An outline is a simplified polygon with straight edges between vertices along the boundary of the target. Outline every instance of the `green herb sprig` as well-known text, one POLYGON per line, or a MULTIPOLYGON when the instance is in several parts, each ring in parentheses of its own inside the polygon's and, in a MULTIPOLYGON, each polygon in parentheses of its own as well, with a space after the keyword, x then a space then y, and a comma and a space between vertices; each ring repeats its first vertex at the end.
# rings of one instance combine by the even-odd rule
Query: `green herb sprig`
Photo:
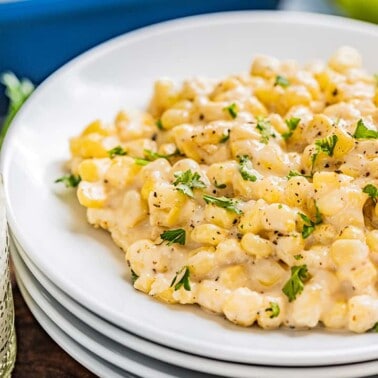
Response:
POLYGON ((171 283, 170 287, 174 287, 175 292, 176 291, 180 289, 182 286, 187 291, 191 291, 190 280, 190 270, 188 266, 184 266, 177 272, 171 283))
POLYGON ((266 312, 271 312, 270 318, 272 319, 273 318, 278 317, 280 313, 280 309, 279 305, 275 302, 270 302, 270 307, 266 308, 265 311, 266 312))
POLYGON ((322 152, 326 154, 331 157, 333 156, 334 150, 338 140, 338 136, 333 134, 333 135, 329 136, 325 138, 321 139, 315 141, 315 152, 312 156, 311 158, 312 164, 312 170, 313 168, 316 160, 320 152, 321 153, 322 152))
POLYGON ((289 131, 282 134, 283 139, 287 140, 291 137, 298 126, 301 120, 300 118, 294 117, 289 118, 291 119, 286 119, 285 122, 289 130, 289 131))
POLYGON ((170 246, 175 243, 182 245, 185 245, 186 239, 186 232, 185 230, 180 228, 181 229, 176 229, 164 231, 160 236, 160 237, 163 241, 167 241, 167 245, 170 246))
POLYGON ((124 147, 120 146, 121 145, 117 146, 108 151, 107 152, 110 158, 112 159, 116 156, 123 156, 127 154, 127 153, 123 148, 124 147))
POLYGON ((223 108, 223 110, 227 111, 233 120, 234 119, 237 117, 238 111, 236 103, 232 103, 232 104, 228 106, 223 108))
POLYGON ((276 135, 272 132, 271 128, 271 124, 269 120, 265 118, 261 117, 257 117, 257 123, 256 128, 259 132, 261 135, 260 143, 268 144, 270 137, 276 137, 276 135))
POLYGON ((362 191, 367 194, 368 194, 371 199, 372 199, 374 203, 377 203, 378 195, 378 188, 371 184, 369 184, 365 186, 362 191))
POLYGON ((248 181, 254 182, 258 179, 257 178, 252 172, 252 164, 248 156, 244 154, 244 156, 239 157, 239 171, 243 179, 243 180, 248 181))
POLYGON ((62 183, 64 184, 66 188, 74 188, 78 186, 81 181, 81 177, 79 175, 69 174, 67 175, 65 175, 55 180, 55 183, 62 183))
POLYGON ((322 217, 317 206, 316 205, 316 210, 315 221, 312 221, 309 217, 302 213, 299 213, 299 215, 302 219, 304 221, 304 225, 302 231, 302 235, 303 239, 305 239, 309 237, 314 231, 316 226, 322 223, 323 222, 322 217))
POLYGON ((280 75, 277 75, 275 79, 274 86, 276 86, 278 85, 284 88, 288 87, 290 84, 289 80, 285 77, 280 75))
POLYGON ((308 270, 306 265, 302 265, 300 266, 295 266, 291 267, 291 276, 284 286, 282 290, 284 294, 288 297, 290 303, 297 298, 297 296, 301 294, 304 288, 304 283, 309 279, 309 275, 308 270))
POLYGON ((176 189, 191 198, 195 197, 194 196, 193 189, 205 188, 206 184, 201 180, 201 177, 198 172, 192 172, 190 169, 184 172, 175 172, 173 176, 177 179, 173 183, 174 186, 176 186, 176 189))
POLYGON ((223 208, 231 212, 233 212, 239 215, 244 213, 236 206, 240 203, 236 200, 225 197, 216 197, 209 195, 205 194, 204 196, 203 194, 203 198, 207 204, 212 204, 219 207, 223 208))
POLYGON ((353 135, 354 138, 357 139, 378 139, 378 131, 372 130, 367 128, 362 119, 361 119, 357 122, 357 126, 353 135))

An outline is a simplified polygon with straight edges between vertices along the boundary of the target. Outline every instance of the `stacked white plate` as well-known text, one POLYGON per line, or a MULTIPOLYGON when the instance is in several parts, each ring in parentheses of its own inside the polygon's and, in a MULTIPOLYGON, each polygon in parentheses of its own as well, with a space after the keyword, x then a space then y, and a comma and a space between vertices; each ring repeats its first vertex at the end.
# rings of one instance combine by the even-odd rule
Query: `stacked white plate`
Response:
POLYGON ((61 69, 40 86, 15 119, 2 152, 1 169, 4 180, 8 218, 12 240, 12 254, 19 284, 25 299, 36 318, 56 342, 81 363, 100 376, 185 377, 203 377, 211 375, 234 377, 356 377, 378 374, 378 346, 376 333, 355 334, 318 330, 293 332, 289 330, 266 331, 255 328, 239 328, 214 315, 207 314, 196 307, 165 305, 133 289, 123 254, 113 243, 108 234, 91 228, 86 222, 84 209, 78 205, 74 192, 59 187, 53 181, 62 174, 62 166, 68 158, 68 139, 79 132, 84 125, 95 118, 110 120, 120 108, 142 108, 146 106, 154 79, 167 75, 177 80, 194 75, 218 76, 248 70, 249 63, 255 53, 264 53, 305 62, 318 58, 326 59, 338 46, 348 44, 358 48, 368 69, 374 72, 378 66, 378 26, 338 18, 300 13, 244 12, 201 16, 170 22, 140 30, 110 41, 81 56, 61 69))

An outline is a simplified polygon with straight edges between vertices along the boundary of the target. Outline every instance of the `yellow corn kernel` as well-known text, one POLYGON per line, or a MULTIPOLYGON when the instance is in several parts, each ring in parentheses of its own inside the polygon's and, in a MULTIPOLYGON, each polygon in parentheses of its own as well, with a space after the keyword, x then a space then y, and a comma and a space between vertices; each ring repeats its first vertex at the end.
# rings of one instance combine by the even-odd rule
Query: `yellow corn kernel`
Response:
MULTIPOLYGON (((360 228, 353 226, 346 226, 342 231, 339 237, 339 239, 357 239, 363 242, 365 241, 365 236, 364 231, 360 228)), ((376 233, 376 240, 378 243, 378 231, 372 231, 372 233, 376 233)), ((369 233, 366 240, 369 247, 370 248, 371 248, 369 242, 369 233)), ((377 243, 377 247, 378 249, 378 245, 377 243)))
POLYGON ((367 258, 368 252, 367 245, 359 240, 353 239, 341 239, 335 241, 332 245, 330 249, 330 255, 334 262, 339 266, 347 265, 352 264, 356 264, 362 261, 367 258))
POLYGON ((219 283, 226 287, 230 289, 236 289, 239 287, 246 287, 248 284, 248 274, 245 266, 241 265, 233 265, 223 269, 219 277, 219 283))
POLYGON ((101 208, 104 206, 106 199, 106 195, 104 187, 102 185, 94 184, 88 182, 82 181, 79 186, 77 193, 78 199, 81 205, 90 208, 101 208))
POLYGON ((190 115, 189 111, 182 109, 168 109, 162 114, 161 118, 161 122, 165 130, 166 129, 170 129, 181 124, 188 123, 190 120, 190 115))
POLYGON ((366 239, 367 244, 371 252, 378 253, 378 230, 375 230, 371 231, 367 234, 366 239))
POLYGON ((330 67, 336 71, 343 73, 348 70, 352 68, 360 68, 362 65, 362 59, 360 53, 356 49, 349 46, 342 46, 332 55, 328 62, 329 67, 330 67))
POLYGON ((209 204, 205 206, 205 217, 206 221, 210 222, 219 226, 227 229, 231 228, 236 219, 237 219, 237 215, 228 211, 225 209, 209 204))
POLYGON ((252 207, 252 208, 247 211, 245 211, 241 218, 238 226, 238 230, 243 234, 248 233, 246 232, 257 233, 262 229, 261 219, 262 215, 262 209, 260 209, 257 203, 252 207))
POLYGON ((173 297, 174 289, 172 288, 168 288, 164 290, 153 295, 155 298, 163 302, 169 303, 171 304, 178 303, 178 301, 173 297))
POLYGON ((262 304, 262 297, 261 295, 246 288, 238 288, 229 295, 223 306, 223 311, 226 317, 232 322, 239 325, 246 326, 251 326, 255 322, 262 304))
POLYGON ((241 241, 241 245, 244 250, 250 255, 260 258, 264 258, 270 256, 274 250, 269 240, 264 239, 257 235, 250 233, 246 233, 243 237, 241 241))
POLYGON ((344 328, 346 324, 347 320, 347 303, 344 301, 339 301, 334 303, 330 309, 330 310, 326 311, 321 320, 322 320, 323 324, 328 328, 333 328, 337 329, 344 328))
POLYGON ((83 160, 80 164, 78 168, 78 173, 82 180, 85 181, 94 182, 99 180, 100 179, 99 172, 97 165, 92 159, 87 159, 89 160, 83 160))
POLYGON ((98 157, 96 158, 108 157, 107 151, 104 147, 102 142, 103 140, 103 135, 96 133, 92 133, 81 137, 73 138, 70 141, 70 148, 72 155, 76 156, 80 156, 84 158, 91 158, 98 157))
POLYGON ((335 158, 341 158, 355 147, 355 139, 344 130, 340 128, 337 128, 334 133, 338 138, 337 142, 334 149, 334 153, 333 154, 335 158))
POLYGON ((274 285, 279 282, 282 281, 286 274, 285 270, 281 267, 278 263, 271 259, 259 259, 253 267, 253 275, 252 273, 253 278, 257 280, 261 285, 266 287, 274 285))
POLYGON ((196 242, 208 244, 212 245, 216 245, 226 238, 228 234, 228 230, 222 228, 212 224, 203 224, 195 227, 191 234, 191 238, 196 242))
POLYGON ((148 200, 150 193, 153 192, 156 180, 152 177, 151 176, 146 178, 143 185, 141 189, 141 195, 144 200, 148 200))
POLYGON ((305 86, 289 86, 285 91, 282 100, 285 106, 285 110, 287 110, 294 106, 300 105, 309 106, 310 103, 312 99, 312 97, 305 86))
POLYGON ((140 168, 135 162, 133 158, 126 156, 118 156, 111 160, 111 164, 105 174, 105 178, 111 186, 119 188, 123 188, 132 183, 134 179, 136 174, 139 172, 140 168))
POLYGON ((318 191, 318 192, 325 191, 329 191, 333 189, 338 189, 340 188, 340 184, 339 179, 337 174, 333 172, 316 172, 313 177, 313 183, 314 189, 318 191))
POLYGON ((137 290, 139 290, 145 293, 149 293, 151 289, 151 287, 155 280, 155 278, 150 276, 151 275, 142 275, 135 281, 134 286, 137 290))
POLYGON ((203 250, 192 256, 188 259, 188 263, 190 270, 191 275, 197 279, 202 279, 213 269, 214 265, 214 252, 207 250, 203 250))
POLYGON ((118 112, 115 118, 115 125, 117 126, 121 123, 127 122, 126 123, 130 121, 130 118, 126 112, 122 111, 121 111, 119 112, 118 112))
POLYGON ((87 126, 82 133, 81 136, 85 136, 90 134, 95 133, 105 136, 107 136, 111 133, 109 133, 109 129, 106 128, 100 120, 96 120, 87 125, 87 126))

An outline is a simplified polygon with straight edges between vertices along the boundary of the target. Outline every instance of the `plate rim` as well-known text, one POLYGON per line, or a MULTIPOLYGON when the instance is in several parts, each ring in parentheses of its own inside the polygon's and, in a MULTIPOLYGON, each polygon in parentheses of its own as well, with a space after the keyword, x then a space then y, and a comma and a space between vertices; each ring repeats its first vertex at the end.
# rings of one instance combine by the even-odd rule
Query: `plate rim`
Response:
MULTIPOLYGON (((375 25, 359 21, 346 19, 342 17, 301 12, 267 11, 239 11, 235 12, 225 12, 196 16, 186 17, 149 26, 118 36, 91 49, 75 58, 50 75, 37 89, 15 118, 12 126, 5 140, 0 159, 0 170, 5 178, 9 175, 10 166, 9 161, 11 155, 8 151, 9 142, 23 125, 19 118, 33 106, 33 97, 38 99, 38 95, 47 85, 73 66, 79 67, 114 49, 116 49, 121 45, 140 41, 158 33, 165 33, 201 25, 205 22, 212 25, 232 23, 241 18, 243 22, 279 22, 300 24, 325 25, 336 28, 342 27, 351 30, 369 32, 378 37, 378 29, 375 25)), ((32 260, 49 279, 54 282, 68 294, 72 288, 78 289, 76 286, 71 286, 59 277, 55 277, 46 266, 43 260, 36 258, 36 253, 31 252, 36 248, 24 237, 13 212, 9 199, 8 186, 8 180, 5 179, 4 187, 5 191, 8 221, 13 232, 32 260)), ((109 315, 108 310, 93 299, 89 300, 82 292, 76 290, 74 298, 94 312, 99 314, 118 326, 120 322, 129 326, 121 325, 125 330, 133 329, 137 335, 159 342, 165 336, 164 331, 151 334, 151 330, 132 319, 128 318, 126 322, 124 318, 109 315)), ((340 364, 346 361, 361 361, 361 358, 356 359, 355 355, 356 351, 352 350, 351 352, 338 354, 340 364)), ((165 345, 187 351, 196 347, 200 348, 203 344, 180 345, 164 340, 165 345)), ((315 364, 319 365, 320 357, 314 357, 313 353, 303 351, 299 358, 312 360, 303 365, 315 364)), ((264 353, 265 361, 260 360, 262 356, 257 353, 251 358, 237 361, 240 362, 263 364, 267 361, 264 353)), ((358 354, 366 354, 377 359, 376 350, 372 356, 371 345, 365 348, 359 347, 358 354)), ((200 355, 218 358, 207 351, 200 355)), ((335 354, 330 352, 322 355, 334 358, 335 354)), ((294 363, 287 363, 288 367, 294 363)), ((230 361, 237 362, 234 358, 230 361)))

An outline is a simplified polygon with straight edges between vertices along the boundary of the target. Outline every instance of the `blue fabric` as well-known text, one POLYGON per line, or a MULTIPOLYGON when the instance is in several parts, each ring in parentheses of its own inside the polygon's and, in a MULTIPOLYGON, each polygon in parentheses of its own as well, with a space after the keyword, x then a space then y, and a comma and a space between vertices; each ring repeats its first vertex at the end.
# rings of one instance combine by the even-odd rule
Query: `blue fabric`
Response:
MULTIPOLYGON (((25 0, 21 1, 0 3, 0 73, 9 70, 14 72, 17 76, 30 78, 36 85, 60 66, 72 58, 89 48, 112 37, 143 26, 161 21, 189 15, 220 11, 254 9, 272 9, 277 7, 278 0, 127 0, 25 0)), ((2 93, 0 99, 0 114, 4 114, 6 107, 6 102, 2 93)))

